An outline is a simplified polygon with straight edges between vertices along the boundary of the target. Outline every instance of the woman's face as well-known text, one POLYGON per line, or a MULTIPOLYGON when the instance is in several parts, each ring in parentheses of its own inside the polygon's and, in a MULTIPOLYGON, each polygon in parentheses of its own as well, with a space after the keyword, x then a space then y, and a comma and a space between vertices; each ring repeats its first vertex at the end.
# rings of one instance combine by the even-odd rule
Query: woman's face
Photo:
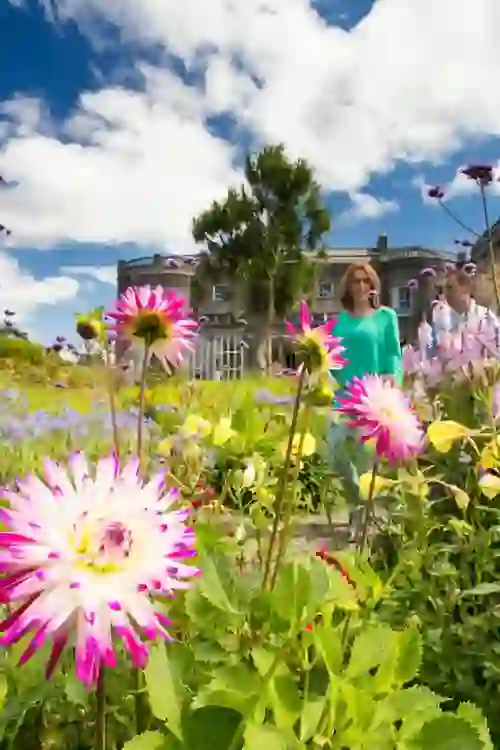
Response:
POLYGON ((365 271, 361 269, 357 269, 354 273, 351 280, 349 292, 353 300, 356 302, 367 300, 370 296, 373 290, 372 283, 369 277, 365 271))

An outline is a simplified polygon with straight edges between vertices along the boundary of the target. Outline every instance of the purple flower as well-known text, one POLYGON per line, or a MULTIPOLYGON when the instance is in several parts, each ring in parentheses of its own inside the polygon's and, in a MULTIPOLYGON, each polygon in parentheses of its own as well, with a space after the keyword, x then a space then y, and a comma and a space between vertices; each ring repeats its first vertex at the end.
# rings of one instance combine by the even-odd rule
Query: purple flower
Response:
POLYGON ((429 197, 433 199, 440 200, 444 197, 445 193, 444 192, 440 186, 434 186, 429 189, 427 193, 429 197))

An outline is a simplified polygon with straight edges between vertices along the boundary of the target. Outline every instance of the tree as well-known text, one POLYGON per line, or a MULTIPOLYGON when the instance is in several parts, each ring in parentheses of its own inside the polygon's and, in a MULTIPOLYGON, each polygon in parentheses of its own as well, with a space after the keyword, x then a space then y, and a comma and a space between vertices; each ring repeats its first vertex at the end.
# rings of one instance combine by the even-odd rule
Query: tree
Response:
POLYGON ((281 145, 264 148, 260 153, 248 157, 245 166, 246 183, 237 190, 230 189, 224 202, 213 202, 210 208, 193 220, 193 234, 195 241, 206 246, 200 274, 212 279, 224 276, 232 282, 241 282, 245 292, 245 311, 254 321, 254 334, 259 349, 267 341, 267 368, 272 364, 272 326, 276 317, 281 318, 289 311, 302 295, 310 291, 314 282, 314 265, 307 252, 320 248, 322 236, 330 230, 330 216, 323 203, 319 186, 314 180, 312 168, 302 159, 290 161, 281 145))

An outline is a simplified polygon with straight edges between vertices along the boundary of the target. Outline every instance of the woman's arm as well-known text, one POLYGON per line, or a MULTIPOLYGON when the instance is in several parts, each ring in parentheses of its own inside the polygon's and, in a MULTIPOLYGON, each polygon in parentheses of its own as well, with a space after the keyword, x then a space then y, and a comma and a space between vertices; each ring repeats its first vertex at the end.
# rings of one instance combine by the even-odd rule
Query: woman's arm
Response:
POLYGON ((380 352, 381 376, 390 376, 399 381, 402 375, 402 355, 400 341, 400 336, 398 319, 394 310, 390 308, 385 308, 385 325, 383 334, 380 339, 381 350, 380 352))

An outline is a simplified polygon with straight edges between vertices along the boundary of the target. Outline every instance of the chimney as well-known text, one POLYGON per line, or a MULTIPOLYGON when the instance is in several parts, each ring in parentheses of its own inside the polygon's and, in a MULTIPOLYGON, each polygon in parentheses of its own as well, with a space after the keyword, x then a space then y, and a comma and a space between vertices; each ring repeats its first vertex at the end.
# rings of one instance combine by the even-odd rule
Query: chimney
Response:
POLYGON ((386 233, 381 233, 378 238, 377 240, 376 249, 381 252, 387 251, 388 247, 388 241, 386 233))

